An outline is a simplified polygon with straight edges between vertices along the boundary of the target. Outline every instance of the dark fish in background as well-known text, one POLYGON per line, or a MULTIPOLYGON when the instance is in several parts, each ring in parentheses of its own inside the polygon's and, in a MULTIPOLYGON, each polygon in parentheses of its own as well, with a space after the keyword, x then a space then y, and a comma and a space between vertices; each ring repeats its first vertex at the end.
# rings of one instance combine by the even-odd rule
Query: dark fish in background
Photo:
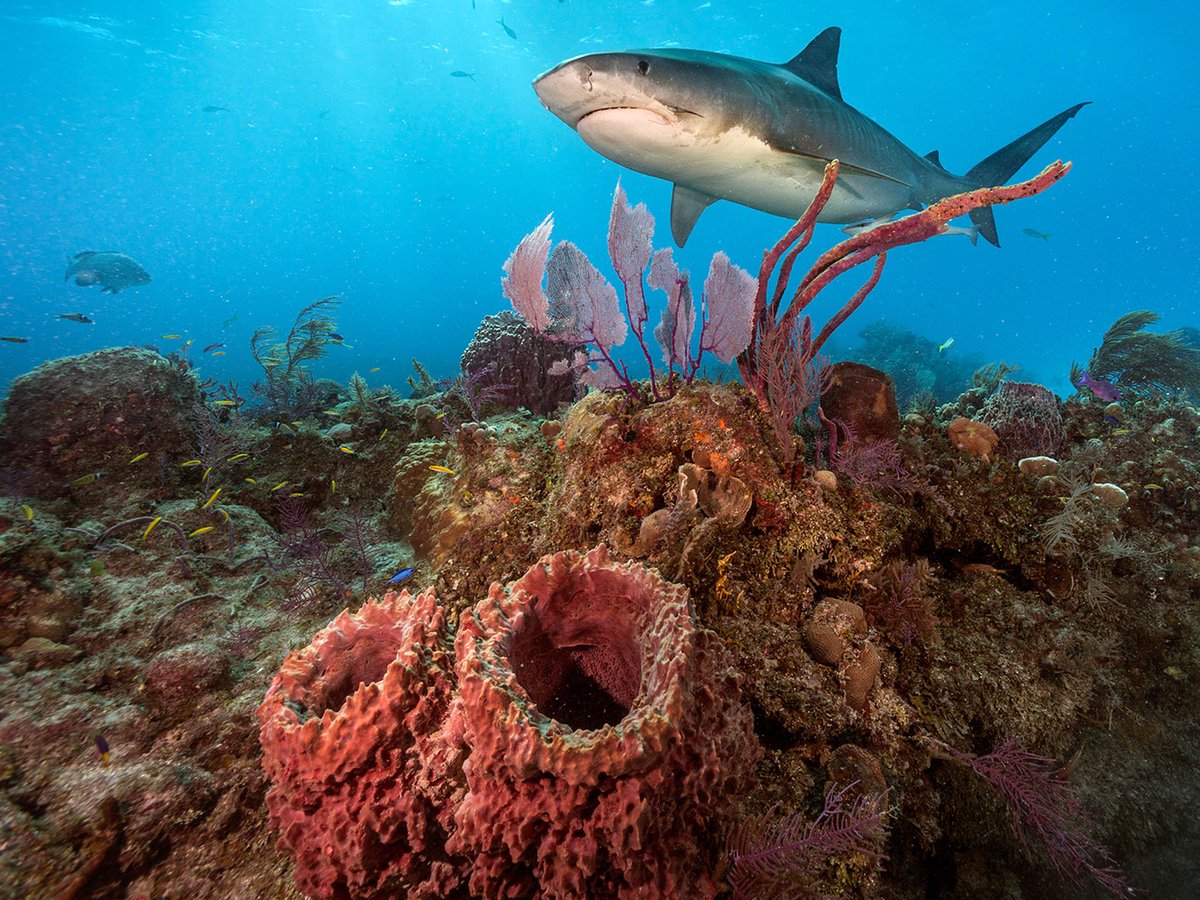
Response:
POLYGON ((504 21, 503 15, 496 23, 500 25, 509 37, 515 40, 518 38, 516 34, 504 21))
POLYGON ((208 105, 202 108, 202 111, 206 113, 214 113, 224 111, 229 111, 229 106, 208 105))
POLYGON ((64 280, 69 280, 74 276, 77 285, 85 287, 101 284, 102 293, 117 293, 124 288, 143 285, 150 282, 151 277, 141 265, 127 255, 113 251, 89 251, 81 251, 73 257, 68 265, 64 280))
POLYGON ((57 318, 79 323, 84 324, 95 324, 93 320, 85 314, 79 313, 70 313, 68 314, 58 314, 57 318))
POLYGON ((110 760, 110 748, 105 738, 101 735, 95 735, 95 743, 100 756, 100 761, 102 765, 107 765, 110 760))
POLYGON ((219 349, 225 346, 225 342, 218 342, 209 345, 203 348, 202 353, 208 353, 215 350, 219 349))
POLYGON ((1023 234, 1032 238, 1048 241, 1052 234, 1041 232, 1032 228, 1025 228, 1021 230, 1023 234))
POLYGON ((455 70, 450 73, 451 77, 460 78, 468 78, 474 81, 475 79, 475 73, 470 73, 460 70, 455 70))
POLYGON ((29 342, 29 338, 10 336, 0 336, 0 341, 19 344, 24 344, 29 342))

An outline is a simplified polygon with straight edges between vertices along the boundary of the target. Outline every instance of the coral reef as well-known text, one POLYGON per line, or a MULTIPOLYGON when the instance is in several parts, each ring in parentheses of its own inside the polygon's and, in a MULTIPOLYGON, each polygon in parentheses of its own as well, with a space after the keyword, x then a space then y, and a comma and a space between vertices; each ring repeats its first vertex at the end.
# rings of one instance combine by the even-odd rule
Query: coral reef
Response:
MULTIPOLYGON (((1078 395, 1052 407, 1042 390, 1027 392, 1045 417, 1029 444, 1057 440, 1053 455, 1015 455, 980 418, 1010 401, 1003 363, 984 369, 955 401, 905 416, 896 436, 834 451, 802 416, 822 384, 811 326, 753 336, 745 386, 666 376, 621 392, 593 392, 544 421, 521 409, 491 416, 448 382, 414 378, 415 400, 352 377, 350 391, 320 382, 320 413, 262 428, 267 409, 192 375, 185 360, 123 350, 50 364, 38 372, 76 373, 119 396, 136 379, 158 379, 124 421, 106 396, 75 387, 76 418, 57 420, 63 457, 41 429, 35 407, 55 402, 43 388, 10 396, 0 466, 0 895, 261 897, 342 896, 771 896, 1044 898, 1069 894, 1081 878, 1113 893, 1126 882, 1163 898, 1194 894, 1200 673, 1200 411, 1184 397, 1150 389, 1116 401, 1078 395), (793 391, 767 377, 773 365, 807 379, 793 391)), ((822 259, 798 301, 861 261, 945 227, 954 204, 860 234, 822 259)), ((787 297, 768 288, 762 309, 783 314, 787 297)), ((795 245, 782 246, 772 262, 789 269, 795 245)), ((1051 183, 1058 167, 1016 193, 1051 183)))

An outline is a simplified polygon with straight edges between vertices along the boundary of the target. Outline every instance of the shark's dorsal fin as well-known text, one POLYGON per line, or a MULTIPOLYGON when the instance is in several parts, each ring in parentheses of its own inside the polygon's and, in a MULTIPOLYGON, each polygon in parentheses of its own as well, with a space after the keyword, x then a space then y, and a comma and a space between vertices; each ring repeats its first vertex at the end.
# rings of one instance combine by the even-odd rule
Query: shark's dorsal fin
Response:
POLYGON ((782 65, 837 100, 842 100, 837 74, 837 61, 840 43, 841 28, 831 26, 820 33, 794 58, 782 65))
POLYGON ((677 245, 682 249, 702 212, 717 199, 711 196, 675 183, 673 190, 670 221, 672 234, 677 245))
POLYGON ((945 171, 945 167, 941 162, 939 152, 938 150, 932 150, 924 157, 940 169, 945 171))

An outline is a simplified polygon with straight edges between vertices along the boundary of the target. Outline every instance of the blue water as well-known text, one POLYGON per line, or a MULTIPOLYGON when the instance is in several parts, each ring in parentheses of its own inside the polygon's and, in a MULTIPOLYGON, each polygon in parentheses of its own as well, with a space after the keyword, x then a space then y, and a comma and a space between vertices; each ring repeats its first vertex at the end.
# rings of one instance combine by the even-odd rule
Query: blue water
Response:
MULTIPOLYGON (((225 340, 227 357, 200 360, 202 373, 248 384, 260 374, 247 352, 250 333, 261 324, 286 328, 302 305, 333 293, 345 295, 337 320, 347 344, 316 365, 317 374, 338 378, 380 366, 370 381, 402 384, 415 354, 438 375, 455 374, 459 354, 482 316, 507 306, 499 291, 500 267, 515 243, 553 210, 557 237, 576 241, 608 272, 604 229, 618 176, 633 201, 645 201, 660 223, 657 245, 668 246, 669 184, 619 169, 593 152, 538 103, 529 82, 567 56, 602 50, 670 44, 783 62, 828 24, 844 28, 839 71, 844 98, 921 153, 937 148, 946 167, 959 173, 1033 126, 1078 101, 1094 100, 1039 153, 1022 176, 1060 156, 1076 163, 1068 178, 1042 196, 996 212, 1003 249, 948 236, 892 254, 881 285, 839 336, 848 344, 863 325, 882 317, 961 352, 1021 364, 1025 376, 1066 392, 1068 365, 1086 359, 1113 318, 1134 308, 1156 309, 1165 328, 1198 324, 1197 157, 1200 18, 1185 4, 1092 3, 845 2, 835 5, 685 0, 377 0, 162 3, 126 2, 3 4, 0 12, 0 334, 29 338, 28 344, 0 343, 0 386, 46 359, 116 345, 179 346, 161 335, 174 332, 203 345, 225 340), (112 297, 62 281, 66 259, 82 249, 124 251, 151 271, 153 282, 112 297), (89 314, 95 326, 57 320, 56 313, 89 314), (1048 243, 1023 235, 1023 227, 1053 234, 1048 243)), ((706 212, 680 259, 700 278, 718 248, 750 270, 788 222, 721 202, 706 212)), ((836 226, 821 226, 816 242, 826 245, 841 237, 836 226)), ((836 303, 837 292, 813 311, 822 319, 836 303)))

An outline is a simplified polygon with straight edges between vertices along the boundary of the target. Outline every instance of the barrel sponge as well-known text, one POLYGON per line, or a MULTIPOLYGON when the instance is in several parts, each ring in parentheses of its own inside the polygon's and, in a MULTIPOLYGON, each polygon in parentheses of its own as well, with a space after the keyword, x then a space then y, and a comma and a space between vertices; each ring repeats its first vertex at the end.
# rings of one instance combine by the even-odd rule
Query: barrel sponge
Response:
POLYGON ((451 712, 451 727, 469 747, 463 769, 469 790, 456 811, 448 851, 470 861, 470 892, 485 897, 679 896, 712 898, 720 832, 738 798, 750 787, 759 750, 731 662, 715 635, 692 622, 687 591, 636 563, 616 564, 602 545, 585 555, 567 550, 545 558, 506 589, 494 583, 487 598, 461 619, 456 640, 458 691, 451 712))
POLYGON ((265 773, 272 785, 266 797, 272 826, 280 833, 279 844, 295 860, 297 885, 308 895, 321 898, 428 897, 447 896, 460 880, 444 851, 452 810, 461 793, 461 743, 443 733, 453 688, 451 647, 444 613, 431 590, 414 597, 405 592, 369 601, 354 615, 345 610, 306 647, 287 657, 259 710, 265 773))

